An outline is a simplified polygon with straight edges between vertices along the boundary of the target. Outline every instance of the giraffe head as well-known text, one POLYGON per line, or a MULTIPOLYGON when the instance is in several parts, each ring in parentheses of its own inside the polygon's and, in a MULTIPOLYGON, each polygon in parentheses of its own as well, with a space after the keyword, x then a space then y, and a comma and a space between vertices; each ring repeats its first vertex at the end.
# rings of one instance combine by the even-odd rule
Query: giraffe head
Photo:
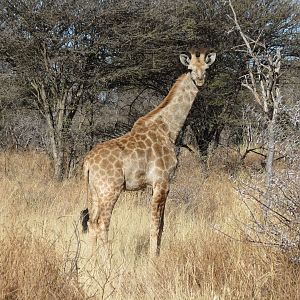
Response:
POLYGON ((204 48, 198 49, 194 48, 189 51, 191 56, 189 58, 189 56, 185 54, 181 54, 180 56, 180 60, 183 65, 188 67, 188 69, 191 73, 191 77, 197 86, 199 87, 203 85, 205 80, 206 71, 209 67, 209 66, 213 64, 216 58, 216 53, 212 52, 208 49, 204 48))

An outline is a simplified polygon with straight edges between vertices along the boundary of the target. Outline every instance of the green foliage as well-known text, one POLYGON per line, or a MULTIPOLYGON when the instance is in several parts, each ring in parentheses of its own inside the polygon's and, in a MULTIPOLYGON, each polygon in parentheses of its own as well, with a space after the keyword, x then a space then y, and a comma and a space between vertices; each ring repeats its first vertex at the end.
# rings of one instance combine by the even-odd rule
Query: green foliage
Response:
MULTIPOLYGON (((226 1, 216 0, 181 1, 161 0, 152 1, 140 0, 83 1, 35 0, 11 0, 0 3, 0 61, 6 61, 14 69, 19 79, 19 85, 25 86, 28 92, 35 92, 31 102, 43 115, 50 113, 55 123, 59 123, 57 119, 60 100, 74 88, 82 87, 82 95, 69 97, 64 107, 65 135, 70 138, 71 123, 79 108, 83 103, 89 101, 101 91, 113 89, 119 93, 129 89, 137 91, 151 90, 162 96, 166 95, 175 78, 184 71, 178 60, 178 55, 192 46, 211 47, 217 50, 217 60, 210 72, 207 85, 203 90, 190 117, 190 121, 197 136, 198 143, 209 143, 216 133, 229 123, 240 118, 239 111, 243 100, 239 98, 240 78, 245 72, 246 63, 248 58, 244 53, 235 51, 242 42, 240 36, 233 28, 228 7, 226 1), (32 88, 32 82, 45 87, 47 106, 39 104, 37 93, 32 88)), ((243 0, 234 2, 238 17, 242 24, 243 30, 251 37, 258 37, 268 45, 269 49, 284 45, 286 54, 299 53, 298 35, 294 34, 299 25, 299 9, 295 1, 267 0, 243 0)), ((145 112, 141 109, 140 114, 145 112)))

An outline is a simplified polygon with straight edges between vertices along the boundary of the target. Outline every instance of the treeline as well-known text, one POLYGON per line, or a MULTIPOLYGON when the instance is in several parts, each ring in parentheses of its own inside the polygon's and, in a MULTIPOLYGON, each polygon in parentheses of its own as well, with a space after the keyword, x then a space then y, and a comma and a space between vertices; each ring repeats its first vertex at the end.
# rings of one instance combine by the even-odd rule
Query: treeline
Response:
MULTIPOLYGON (((45 149, 53 159, 56 179, 60 179, 69 175, 84 153, 98 141, 117 136, 129 130, 136 118, 155 106, 168 91, 177 76, 183 72, 177 56, 194 45, 214 48, 218 53, 216 65, 209 73, 208 81, 197 99, 185 126, 189 126, 202 153, 206 155, 210 144, 217 145, 225 131, 229 143, 242 143, 245 133, 260 127, 253 127, 249 111, 251 97, 241 87, 241 78, 247 71, 247 64, 251 63, 247 53, 239 50, 243 42, 232 21, 230 10, 226 1, 217 0, 189 1, 158 0, 154 1, 135 0, 103 1, 59 0, 9 0, 0 2, 0 134, 1 148, 34 149, 45 149)), ((263 42, 271 52, 280 47, 282 51, 284 73, 293 75, 283 77, 282 85, 290 84, 299 75, 297 64, 300 55, 299 38, 299 2, 290 0, 244 0, 232 1, 244 32, 249 36, 263 42)), ((299 101, 299 84, 295 81, 294 92, 287 90, 288 102, 291 107, 299 101)), ((254 105, 250 110, 257 110, 254 105)))

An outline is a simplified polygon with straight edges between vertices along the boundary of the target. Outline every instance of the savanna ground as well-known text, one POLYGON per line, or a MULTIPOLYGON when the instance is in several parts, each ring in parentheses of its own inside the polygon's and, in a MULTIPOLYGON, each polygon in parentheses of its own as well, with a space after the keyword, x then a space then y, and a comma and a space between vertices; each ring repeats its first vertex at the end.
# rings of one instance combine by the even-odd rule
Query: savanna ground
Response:
POLYGON ((166 209, 165 231, 163 237, 161 256, 155 260, 149 262, 147 253, 149 241, 150 191, 136 193, 124 193, 118 201, 113 214, 110 235, 112 252, 105 267, 98 261, 89 261, 88 256, 87 237, 80 232, 79 215, 85 204, 80 176, 60 183, 53 181, 50 161, 41 153, 2 153, 0 157, 0 299, 223 299, 300 299, 300 267, 296 264, 292 264, 287 253, 277 248, 258 243, 247 242, 249 236, 245 229, 251 221, 250 211, 260 210, 252 203, 244 203, 236 189, 240 179, 247 177, 249 168, 259 176, 263 176, 261 169, 253 170, 258 163, 257 157, 250 157, 245 167, 237 167, 235 157, 226 155, 222 151, 214 156, 206 170, 196 156, 188 152, 183 153, 173 182, 166 209))

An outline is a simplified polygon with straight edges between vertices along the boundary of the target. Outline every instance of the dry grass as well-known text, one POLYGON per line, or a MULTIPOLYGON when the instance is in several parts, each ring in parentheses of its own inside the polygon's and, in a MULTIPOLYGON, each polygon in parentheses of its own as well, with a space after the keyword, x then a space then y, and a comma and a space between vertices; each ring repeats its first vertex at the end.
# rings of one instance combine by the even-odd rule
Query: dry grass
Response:
POLYGON ((88 247, 86 237, 81 234, 78 222, 79 214, 84 205, 80 180, 75 178, 61 183, 56 183, 51 179, 50 164, 43 154, 33 153, 0 155, 0 197, 1 201, 0 230, 0 299, 94 299, 300 299, 300 267, 290 264, 285 254, 274 248, 237 241, 245 239, 241 223, 247 223, 249 216, 225 170, 215 165, 205 174, 200 168, 196 158, 188 154, 183 155, 182 162, 174 180, 167 205, 165 228, 161 256, 156 260, 149 263, 147 254, 149 239, 149 193, 124 193, 118 202, 113 215, 110 236, 112 253, 104 265, 98 260, 87 260, 88 247))

